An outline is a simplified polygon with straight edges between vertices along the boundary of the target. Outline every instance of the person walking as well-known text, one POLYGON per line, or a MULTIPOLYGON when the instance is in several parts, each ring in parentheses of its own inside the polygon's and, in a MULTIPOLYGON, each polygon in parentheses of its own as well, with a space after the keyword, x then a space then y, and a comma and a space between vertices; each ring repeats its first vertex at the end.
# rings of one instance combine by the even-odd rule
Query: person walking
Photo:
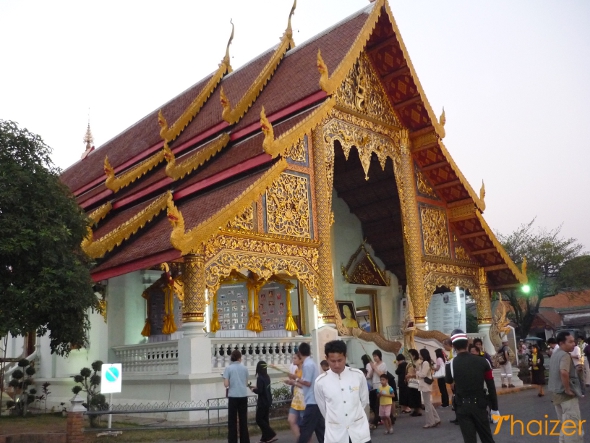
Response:
POLYGON ((564 433, 564 426, 561 426, 561 431, 559 441, 563 443, 583 443, 583 438, 580 422, 581 418, 579 406, 579 398, 583 397, 576 370, 570 354, 576 345, 574 338, 568 331, 560 331, 556 337, 558 345, 554 350, 550 360, 549 378, 548 389, 553 392, 552 401, 556 411, 557 416, 563 425, 568 421, 574 422, 581 432, 572 432, 564 433))
POLYGON ((329 365, 329 370, 320 375, 315 382, 314 391, 318 407, 326 422, 324 442, 329 443, 365 443, 371 441, 370 429, 364 410, 369 401, 369 394, 365 376, 360 370, 346 366, 346 358, 347 348, 345 343, 339 339, 326 343, 325 348, 326 359, 329 365))
POLYGON ((396 356, 396 360, 397 366, 395 372, 398 378, 397 387, 398 385, 398 400, 402 413, 410 413, 413 411, 409 406, 409 388, 406 382, 407 366, 408 364, 403 354, 399 354, 396 356))
MULTIPOLYGON (((300 434, 299 427, 304 413, 305 407, 303 392, 302 388, 293 386, 290 380, 284 382, 292 386, 292 400, 288 416, 288 422, 293 433, 297 440, 300 434)), ((300 355, 298 353, 293 355, 293 363, 294 369, 292 372, 299 380, 302 376, 302 365, 303 361, 300 355)))
POLYGON ((420 350, 421 359, 417 367, 416 375, 419 381, 419 390, 422 394, 425 408, 425 424, 422 428, 430 428, 435 427, 441 424, 440 418, 432 403, 432 383, 433 385, 432 369, 433 363, 428 350, 424 348, 420 350))
POLYGON ((380 376, 387 373, 387 366, 382 360, 382 353, 379 349, 373 351, 372 355, 373 359, 369 364, 367 368, 367 379, 372 380, 372 389, 369 394, 369 401, 374 414, 373 423, 372 421, 371 429, 376 429, 380 423, 379 410, 379 400, 377 394, 378 389, 381 385, 380 376))
POLYGON ((395 397, 395 392, 392 386, 388 385, 388 378, 387 374, 382 374, 380 377, 381 385, 378 391, 379 403, 379 414, 384 425, 386 429, 384 433, 385 435, 394 433, 393 432, 391 417, 391 412, 393 401, 395 397))
POLYGON ((256 423, 262 433, 260 443, 271 443, 277 441, 276 433, 270 426, 269 420, 270 408, 272 404, 272 396, 270 382, 270 378, 267 372, 267 364, 263 361, 259 361, 256 367, 256 387, 250 386, 250 388, 254 393, 258 395, 256 410, 256 423))
POLYGON ((582 394, 585 395, 584 376, 584 356, 582 350, 581 344, 579 344, 574 346, 573 350, 570 352, 577 374, 580 384, 582 394))
MULTIPOLYGON (((449 397, 446 384, 444 377, 436 378, 439 389, 441 396, 441 407, 445 408, 449 407, 449 397)), ((435 372, 440 370, 440 368, 444 368, 446 364, 446 360, 442 349, 440 348, 435 350, 436 361, 435 364, 435 372)))
POLYGON ((416 416, 422 416, 421 409, 421 395, 419 389, 419 380, 418 382, 418 386, 414 388, 410 386, 411 380, 413 379, 417 379, 416 375, 416 371, 420 358, 419 352, 414 349, 409 349, 408 352, 412 358, 412 362, 407 364, 407 370, 405 378, 407 383, 409 387, 409 399, 408 406, 414 410, 410 415, 415 417, 416 416))
POLYGON ((250 443, 249 437, 247 417, 248 398, 247 400, 248 390, 247 382, 248 376, 248 369, 241 364, 242 353, 238 350, 233 350, 230 356, 231 364, 225 368, 223 373, 224 385, 227 389, 228 403, 228 443, 238 443, 238 418, 239 420, 239 427, 240 443, 250 443))
POLYGON ((510 356, 510 352, 508 344, 508 340, 505 336, 502 340, 502 347, 498 350, 499 356, 499 363, 501 367, 501 383, 502 388, 511 388, 515 387, 512 383, 512 366, 510 356))
POLYGON ((304 414, 300 426, 300 434, 297 443, 308 443, 314 432, 319 443, 324 443, 325 425, 324 417, 321 413, 316 402, 314 390, 314 385, 319 373, 318 367, 311 357, 311 349, 309 343, 300 343, 298 350, 303 360, 302 367, 302 377, 300 378, 293 374, 289 374, 289 383, 293 386, 302 388, 304 396, 305 408, 304 414))
POLYGON ((452 332, 451 339, 455 352, 455 356, 446 367, 445 382, 455 384, 456 412, 464 443, 476 443, 478 434, 482 443, 494 443, 487 412, 488 402, 493 412, 498 413, 498 402, 492 369, 487 361, 479 356, 473 355, 467 351, 468 343, 467 335, 461 329, 457 329, 452 332), (484 387, 484 382, 488 389, 487 396, 484 387))
POLYGON ((531 371, 531 384, 537 385, 539 390, 538 395, 540 397, 544 396, 545 375, 544 358, 542 354, 538 345, 534 344, 531 349, 531 353, 528 358, 528 365, 531 371))

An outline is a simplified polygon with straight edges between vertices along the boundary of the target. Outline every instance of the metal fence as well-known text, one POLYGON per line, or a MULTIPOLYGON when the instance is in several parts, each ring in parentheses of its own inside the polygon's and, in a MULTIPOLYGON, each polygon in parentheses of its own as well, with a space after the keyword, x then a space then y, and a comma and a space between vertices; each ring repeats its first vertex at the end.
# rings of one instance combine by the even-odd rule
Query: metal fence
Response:
MULTIPOLYGON (((207 422, 183 425, 177 425, 137 426, 121 428, 110 428, 111 432, 177 429, 217 428, 219 434, 219 429, 227 426, 227 414, 222 416, 220 412, 228 409, 228 399, 223 397, 210 399, 203 402, 188 402, 140 404, 123 404, 113 405, 110 410, 88 410, 84 414, 90 417, 100 417, 104 415, 124 415, 158 413, 193 412, 197 411, 206 412, 207 422)), ((292 398, 285 392, 273 393, 273 402, 270 413, 271 420, 286 419, 292 398)), ((248 408, 255 408, 257 404, 257 396, 248 396, 248 408)), ((105 428, 84 428, 84 432, 96 432, 105 428)), ((249 420, 249 424, 255 424, 254 420, 249 420)))

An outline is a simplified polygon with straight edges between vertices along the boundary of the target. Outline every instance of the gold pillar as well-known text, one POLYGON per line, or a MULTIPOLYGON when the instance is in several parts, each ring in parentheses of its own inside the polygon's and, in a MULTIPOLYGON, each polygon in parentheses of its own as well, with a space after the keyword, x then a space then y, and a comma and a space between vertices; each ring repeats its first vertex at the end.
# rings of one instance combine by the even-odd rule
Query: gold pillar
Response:
POLYGON ((315 302, 320 316, 325 323, 335 323, 336 313, 336 306, 334 296, 334 290, 332 266, 331 241, 333 173, 334 161, 334 149, 332 145, 325 142, 322 135, 322 127, 313 131, 312 144, 315 181, 316 207, 316 214, 319 240, 320 244, 318 248, 318 265, 320 277, 318 286, 319 292, 318 298, 315 302))
POLYGON ((478 324, 492 324, 491 301, 490 294, 488 285, 487 280, 487 275, 484 268, 480 267, 478 271, 478 275, 479 291, 477 291, 476 298, 477 318, 478 324))
POLYGON ((206 304, 205 291, 204 259, 201 255, 189 254, 184 257, 184 270, 183 274, 184 288, 184 298, 182 318, 184 324, 197 322, 204 323, 205 311, 206 304))
POLYGON ((407 281, 412 299, 416 325, 426 324, 427 305, 424 290, 424 279, 422 266, 421 231, 418 210, 416 202, 416 193, 414 183, 414 168, 409 139, 407 130, 403 130, 401 135, 400 146, 399 165, 394 162, 396 179, 402 215, 404 250, 407 281))

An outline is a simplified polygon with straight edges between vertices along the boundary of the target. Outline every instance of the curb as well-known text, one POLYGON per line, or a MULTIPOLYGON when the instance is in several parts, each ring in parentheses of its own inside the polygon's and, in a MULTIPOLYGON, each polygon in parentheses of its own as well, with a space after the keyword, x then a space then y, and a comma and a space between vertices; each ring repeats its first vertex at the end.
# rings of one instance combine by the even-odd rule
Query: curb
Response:
POLYGON ((534 389, 537 387, 534 385, 524 385, 520 387, 510 388, 501 388, 496 390, 496 394, 499 396, 500 395, 504 395, 523 391, 528 390, 534 389))

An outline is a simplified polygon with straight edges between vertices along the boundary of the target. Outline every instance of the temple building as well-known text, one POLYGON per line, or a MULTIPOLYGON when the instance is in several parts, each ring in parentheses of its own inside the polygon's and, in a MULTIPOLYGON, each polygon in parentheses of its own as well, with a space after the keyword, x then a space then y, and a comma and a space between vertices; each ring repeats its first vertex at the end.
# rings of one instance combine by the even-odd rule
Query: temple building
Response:
POLYGON ((491 353, 492 293, 524 283, 527 276, 511 261, 483 217, 485 189, 476 192, 462 174, 445 145, 444 112, 438 119, 425 96, 387 1, 378 0, 306 42, 294 44, 289 11, 285 11, 286 29, 280 43, 234 71, 230 65, 230 45, 215 71, 103 145, 88 152, 61 176, 93 223, 82 248, 97 262, 92 272, 103 313, 93 314, 89 348, 73 351, 68 360, 49 355, 42 337, 38 373, 56 386, 72 387, 70 376, 97 359, 123 363, 123 393, 118 396, 128 402, 169 399, 193 401, 224 396, 220 375, 233 349, 241 350, 251 371, 260 358, 278 367, 288 366, 299 342, 310 341, 315 358, 322 358, 322 343, 339 336, 351 343, 350 363, 358 367, 363 348, 387 350, 389 359, 404 346, 405 334, 434 346, 464 319, 465 296, 476 301, 480 333, 491 353), (444 324, 440 312, 450 305, 461 315, 444 324))

